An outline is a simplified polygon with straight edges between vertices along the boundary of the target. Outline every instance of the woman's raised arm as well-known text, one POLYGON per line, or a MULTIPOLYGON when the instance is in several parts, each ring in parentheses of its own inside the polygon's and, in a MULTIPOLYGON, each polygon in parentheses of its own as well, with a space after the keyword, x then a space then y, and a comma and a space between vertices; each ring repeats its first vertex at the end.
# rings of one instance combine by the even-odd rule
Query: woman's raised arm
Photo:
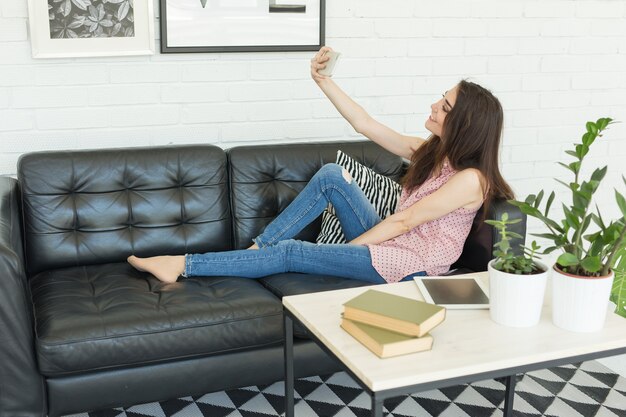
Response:
POLYGON ((358 104, 353 100, 329 77, 319 74, 318 70, 325 68, 325 64, 329 58, 324 54, 332 49, 328 47, 322 47, 311 60, 311 75, 313 79, 335 107, 340 113, 352 126, 356 131, 391 152, 402 157, 409 159, 415 151, 425 140, 418 137, 403 135, 384 125, 374 119, 358 104))

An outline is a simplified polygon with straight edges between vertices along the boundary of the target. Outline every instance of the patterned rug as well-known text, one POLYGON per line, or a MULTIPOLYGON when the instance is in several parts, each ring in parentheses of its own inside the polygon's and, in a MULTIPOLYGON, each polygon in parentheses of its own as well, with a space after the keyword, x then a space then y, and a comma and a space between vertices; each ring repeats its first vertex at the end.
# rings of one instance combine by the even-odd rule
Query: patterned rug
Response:
MULTIPOLYGON (((544 416, 549 417, 626 417, 626 380, 595 361, 547 369, 525 374, 516 384, 514 407, 516 417, 544 416)), ((134 406, 126 409, 112 409, 73 415, 72 417, 254 417, 279 416, 284 413, 284 386, 281 381, 268 386, 255 386, 166 401, 134 406)), ((391 399, 385 401, 385 416, 390 417, 427 417, 431 416, 450 417, 481 417, 502 416, 505 386, 497 380, 485 380, 478 382, 423 392, 391 399)), ((295 416, 300 417, 369 417, 370 399, 347 374, 342 372, 329 375, 298 379, 295 384, 295 416)))

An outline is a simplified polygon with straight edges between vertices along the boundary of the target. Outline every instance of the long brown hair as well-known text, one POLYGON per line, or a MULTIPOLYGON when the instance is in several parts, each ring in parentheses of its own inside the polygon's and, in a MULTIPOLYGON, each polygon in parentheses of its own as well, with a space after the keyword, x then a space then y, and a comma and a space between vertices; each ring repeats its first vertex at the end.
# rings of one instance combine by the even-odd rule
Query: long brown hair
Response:
POLYGON ((513 192, 500 173, 498 161, 503 121, 503 111, 499 100, 488 90, 472 82, 461 80, 457 86, 457 96, 455 104, 444 120, 441 137, 433 135, 412 155, 410 165, 406 174, 402 179, 402 184, 410 190, 421 185, 435 172, 440 170, 446 157, 452 169, 459 171, 468 168, 478 169, 484 178, 482 186, 484 193, 484 215, 486 215, 490 202, 496 199, 514 199, 513 192))

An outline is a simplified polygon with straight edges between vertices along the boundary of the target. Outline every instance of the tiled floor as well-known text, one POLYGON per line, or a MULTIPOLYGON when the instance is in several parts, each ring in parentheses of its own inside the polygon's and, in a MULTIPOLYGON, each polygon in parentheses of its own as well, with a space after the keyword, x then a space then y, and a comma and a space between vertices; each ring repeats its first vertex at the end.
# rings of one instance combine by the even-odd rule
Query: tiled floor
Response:
MULTIPOLYGON (((539 416, 578 417, 626 417, 626 379, 614 373, 595 360, 585 363, 547 369, 526 374, 517 384, 514 405, 516 417, 539 416)), ((284 387, 282 381, 268 386, 250 387, 208 394, 198 397, 189 397, 134 406, 126 409, 112 409, 76 415, 71 417, 255 417, 280 416, 284 411, 283 399, 284 387)), ((385 402, 386 416, 393 417, 439 416, 444 417, 473 417, 502 416, 504 385, 494 379, 425 392, 391 399, 385 402)), ((369 417, 370 399, 344 372, 296 380, 296 417, 369 417)))

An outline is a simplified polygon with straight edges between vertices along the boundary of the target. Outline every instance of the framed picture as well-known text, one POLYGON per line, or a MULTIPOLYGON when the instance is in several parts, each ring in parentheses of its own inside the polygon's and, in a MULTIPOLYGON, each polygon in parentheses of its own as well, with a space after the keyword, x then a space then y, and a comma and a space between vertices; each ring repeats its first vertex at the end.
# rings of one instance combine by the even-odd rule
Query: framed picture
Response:
POLYGON ((319 49, 324 43, 325 0, 160 0, 161 32, 161 53, 190 52, 243 52, 266 51, 311 51, 319 49))
POLYGON ((131 55, 147 55, 154 54, 154 13, 152 1, 114 0, 28 0, 29 19, 32 54, 34 58, 83 57, 131 55))

